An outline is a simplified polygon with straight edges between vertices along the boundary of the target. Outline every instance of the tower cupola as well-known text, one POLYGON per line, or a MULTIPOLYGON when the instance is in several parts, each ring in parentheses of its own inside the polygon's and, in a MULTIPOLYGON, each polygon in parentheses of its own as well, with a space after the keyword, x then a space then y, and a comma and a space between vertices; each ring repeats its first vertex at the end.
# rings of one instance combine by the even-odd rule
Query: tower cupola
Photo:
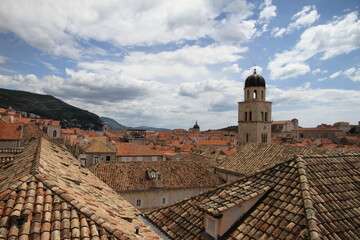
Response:
POLYGON ((252 75, 248 76, 245 82, 245 88, 250 87, 265 87, 265 79, 260 75, 256 73, 256 69, 254 67, 254 73, 252 75))

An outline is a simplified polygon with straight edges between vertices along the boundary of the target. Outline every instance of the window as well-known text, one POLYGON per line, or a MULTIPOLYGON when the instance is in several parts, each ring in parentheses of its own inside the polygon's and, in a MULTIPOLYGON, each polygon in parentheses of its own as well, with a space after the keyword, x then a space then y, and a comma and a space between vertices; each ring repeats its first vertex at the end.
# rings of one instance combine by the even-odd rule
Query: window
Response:
POLYGON ((262 143, 267 143, 267 134, 262 134, 262 143))
POLYGON ((56 138, 57 136, 57 131, 55 129, 53 132, 53 137, 56 138))
POLYGON ((246 133, 246 142, 249 142, 249 135, 250 134, 246 133))
POLYGON ((249 115, 249 121, 252 121, 252 112, 250 110, 249 115))
POLYGON ((108 163, 111 159, 111 156, 106 156, 106 160, 108 163))
POLYGON ((247 90, 247 99, 249 99, 249 90, 247 90))
POLYGON ((264 121, 264 112, 261 112, 261 121, 264 121))
POLYGON ((99 156, 95 156, 93 159, 93 164, 95 164, 99 162, 99 156))
POLYGON ((268 121, 268 114, 269 113, 265 112, 265 121, 268 121))
POLYGON ((253 98, 256 99, 257 99, 257 91, 255 89, 253 93, 253 98))
POLYGON ((136 199, 136 207, 141 207, 142 206, 142 202, 141 199, 136 199))
POLYGON ((245 121, 249 120, 247 118, 247 112, 245 112, 245 121))
POLYGON ((167 203, 167 199, 164 197, 162 197, 161 200, 161 204, 164 205, 167 203))
POLYGON ((264 91, 262 89, 261 94, 261 98, 264 99, 264 91))

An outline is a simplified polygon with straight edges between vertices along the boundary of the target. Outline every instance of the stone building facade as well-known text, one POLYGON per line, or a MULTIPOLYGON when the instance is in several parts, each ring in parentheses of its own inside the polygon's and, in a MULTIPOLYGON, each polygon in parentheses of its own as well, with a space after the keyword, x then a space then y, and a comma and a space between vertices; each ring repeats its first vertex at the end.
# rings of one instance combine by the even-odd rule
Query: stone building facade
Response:
POLYGON ((254 73, 247 78, 245 82, 244 93, 244 101, 238 103, 238 131, 239 144, 250 142, 255 143, 271 143, 272 102, 266 101, 266 89, 265 82, 264 78, 256 73, 256 69, 254 69, 254 73))

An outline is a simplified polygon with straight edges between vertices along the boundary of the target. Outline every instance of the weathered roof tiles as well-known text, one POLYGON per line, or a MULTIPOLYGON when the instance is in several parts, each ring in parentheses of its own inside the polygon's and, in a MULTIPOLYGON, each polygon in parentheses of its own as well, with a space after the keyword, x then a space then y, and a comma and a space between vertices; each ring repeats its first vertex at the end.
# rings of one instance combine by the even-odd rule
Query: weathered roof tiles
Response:
POLYGON ((159 239, 158 235, 149 228, 138 218, 139 212, 89 171, 81 167, 79 163, 64 149, 44 139, 32 141, 16 161, 0 166, 0 239, 51 239, 141 239, 145 238, 154 239, 159 239), (135 227, 140 227, 139 236, 135 232, 135 227))
POLYGON ((226 184, 214 189, 165 207, 148 212, 146 216, 159 228, 172 238, 177 239, 206 239, 203 234, 204 230, 204 212, 217 217, 213 214, 222 212, 244 202, 248 197, 254 197, 264 194, 243 216, 235 220, 234 224, 220 239, 360 239, 360 233, 360 153, 346 153, 342 154, 303 156, 298 156, 235 182, 226 184))

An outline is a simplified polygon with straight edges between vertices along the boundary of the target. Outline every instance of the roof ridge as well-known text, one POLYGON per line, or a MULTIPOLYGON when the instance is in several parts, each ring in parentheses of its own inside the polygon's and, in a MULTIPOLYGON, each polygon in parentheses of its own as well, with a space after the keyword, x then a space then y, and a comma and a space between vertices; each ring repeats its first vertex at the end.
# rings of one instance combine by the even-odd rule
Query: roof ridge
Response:
POLYGON ((88 209, 85 205, 80 202, 65 191, 59 186, 52 182, 51 180, 47 179, 46 175, 38 172, 34 175, 33 175, 36 179, 40 181, 47 187, 57 195, 61 198, 67 202, 76 209, 94 222, 94 223, 103 228, 118 239, 128 239, 125 234, 121 232, 112 225, 111 223, 104 219, 99 216, 92 211, 88 209))
POLYGON ((30 169, 30 174, 35 175, 39 173, 40 161, 40 157, 42 141, 42 137, 39 138, 35 140, 38 142, 36 143, 37 145, 36 147, 34 156, 32 165, 30 169))
POLYGON ((306 164, 304 160, 300 154, 295 157, 295 161, 297 165, 297 169, 299 176, 300 185, 300 189, 302 196, 305 213, 305 216, 308 228, 309 234, 309 239, 311 240, 315 240, 320 239, 320 230, 318 226, 318 220, 316 216, 316 211, 313 204, 313 201, 311 196, 310 187, 307 176, 306 169, 306 164))

